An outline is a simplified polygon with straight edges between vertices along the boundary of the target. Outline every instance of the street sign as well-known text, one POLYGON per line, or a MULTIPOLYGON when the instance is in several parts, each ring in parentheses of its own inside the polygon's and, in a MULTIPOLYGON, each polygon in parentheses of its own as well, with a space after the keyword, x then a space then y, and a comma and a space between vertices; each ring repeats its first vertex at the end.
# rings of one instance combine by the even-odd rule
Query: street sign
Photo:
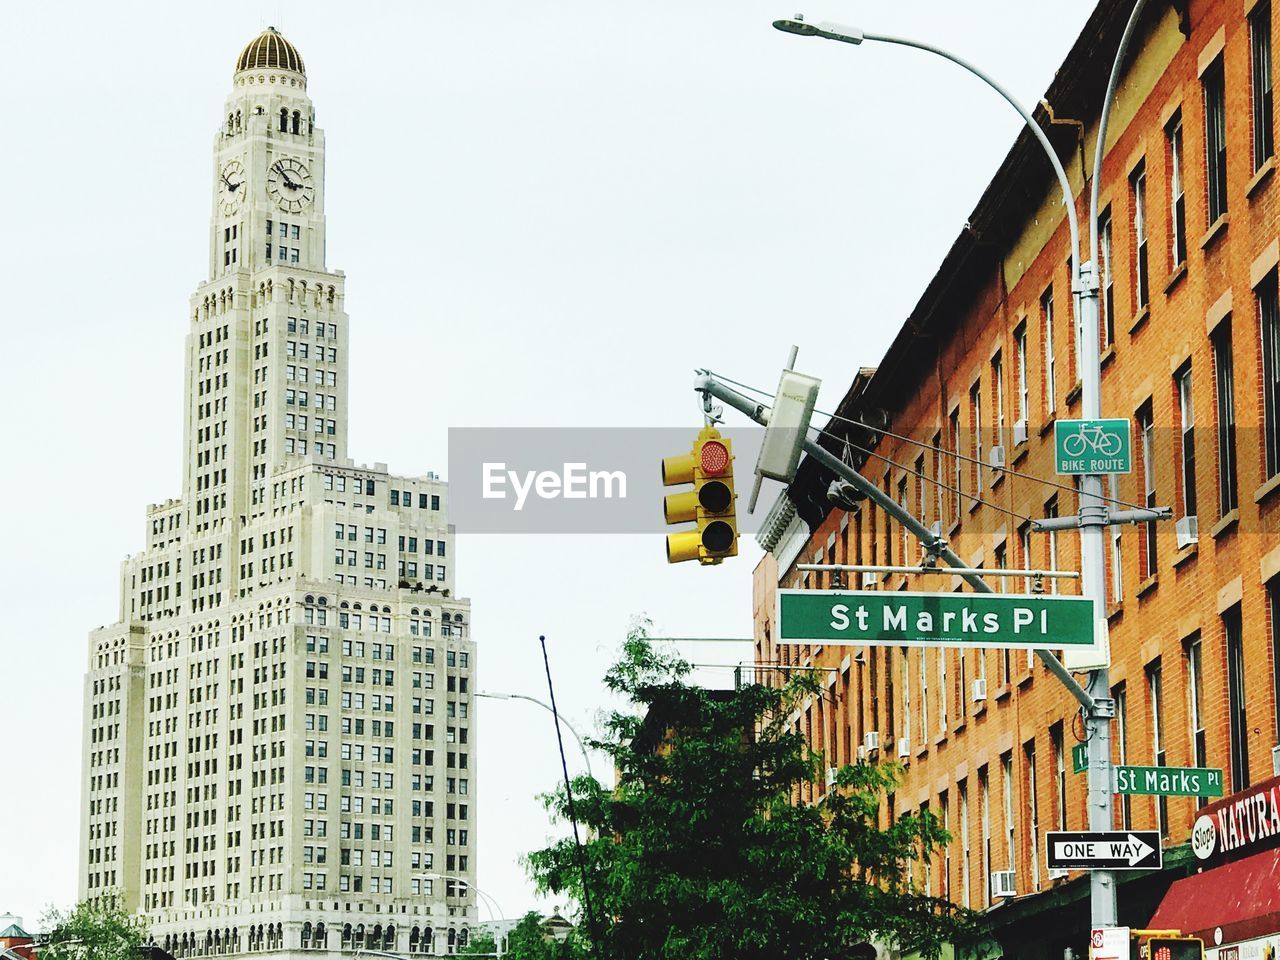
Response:
POLYGON ((1067 648, 1091 645, 1094 641, 1093 600, 1081 597, 998 594, 850 591, 778 590, 778 643, 919 646, 957 646, 1010 648, 1067 648))
POLYGON ((1120 870, 1149 870, 1160 869, 1162 865, 1161 837, 1158 831, 1051 831, 1046 833, 1047 864, 1050 869, 1120 870))
POLYGON ((1056 472, 1061 475, 1104 474, 1129 474, 1132 470, 1131 424, 1127 418, 1100 418, 1096 419, 1068 419, 1055 421, 1054 427, 1056 472))
POLYGON ((1126 927, 1112 927, 1094 928, 1091 935, 1089 956, 1090 960, 1130 960, 1131 943, 1130 928, 1126 927))
POLYGON ((1115 766, 1115 793, 1127 795, 1149 795, 1203 797, 1220 797, 1224 795, 1223 774, 1222 769, 1130 766, 1115 766))
POLYGON ((1071 750, 1072 757, 1073 771, 1075 774, 1084 773, 1088 768, 1088 747, 1087 743, 1079 743, 1074 745, 1071 750))

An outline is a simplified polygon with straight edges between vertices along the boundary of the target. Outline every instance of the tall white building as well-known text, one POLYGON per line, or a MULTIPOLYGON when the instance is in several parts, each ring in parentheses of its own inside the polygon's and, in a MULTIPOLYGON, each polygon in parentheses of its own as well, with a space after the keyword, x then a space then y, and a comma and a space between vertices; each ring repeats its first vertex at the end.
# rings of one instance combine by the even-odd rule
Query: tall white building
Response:
POLYGON ((344 274, 325 265, 325 141, 307 92, 304 63, 293 45, 271 27, 241 52, 213 147, 209 274, 190 299, 186 356, 183 496, 148 508, 145 549, 122 564, 119 621, 91 633, 86 681, 80 895, 89 898, 114 890, 149 919, 155 941, 180 956, 271 951, 276 955, 377 949, 402 953, 451 953, 474 920, 475 787, 473 690, 476 662, 467 600, 455 597, 446 485, 433 476, 401 477, 348 459, 348 317, 344 310, 344 274))

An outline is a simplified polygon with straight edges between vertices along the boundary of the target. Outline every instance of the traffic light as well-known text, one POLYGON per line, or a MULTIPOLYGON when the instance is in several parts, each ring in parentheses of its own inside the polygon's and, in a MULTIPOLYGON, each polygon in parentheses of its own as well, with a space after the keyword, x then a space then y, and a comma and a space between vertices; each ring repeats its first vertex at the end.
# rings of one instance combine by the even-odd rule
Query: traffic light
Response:
POLYGON ((738 533, 736 523, 731 444, 713 427, 707 426, 700 431, 690 454, 664 458, 662 462, 662 477, 664 486, 693 483, 692 490, 667 495, 664 499, 664 518, 669 525, 696 521, 696 529, 668 534, 667 540, 667 559, 670 564, 695 559, 705 565, 720 563, 723 558, 737 555, 738 533))
POLYGON ((1152 960, 1203 960, 1204 953, 1203 942, 1200 938, 1163 936, 1150 938, 1147 942, 1147 956, 1152 960))

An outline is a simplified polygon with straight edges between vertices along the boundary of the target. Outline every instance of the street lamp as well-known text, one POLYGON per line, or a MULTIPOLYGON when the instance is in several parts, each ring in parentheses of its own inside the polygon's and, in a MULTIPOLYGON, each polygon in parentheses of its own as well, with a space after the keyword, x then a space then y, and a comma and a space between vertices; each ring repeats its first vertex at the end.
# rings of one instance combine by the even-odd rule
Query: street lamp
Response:
POLYGON ((457 875, 445 874, 433 872, 425 872, 417 875, 421 878, 453 881, 471 889, 482 899, 490 913, 492 918, 496 910, 497 918, 505 922, 505 915, 497 901, 493 897, 465 878, 457 875))
POLYGON ((549 704, 539 699, 523 694, 487 691, 475 693, 476 697, 505 700, 521 700, 533 703, 552 713, 574 737, 580 748, 588 774, 594 779, 590 758, 583 739, 562 715, 558 715, 556 710, 549 704))
MULTIPOLYGON (((1088 420, 1100 417, 1099 277, 1095 266, 1098 254, 1098 199, 1107 125, 1123 63, 1146 0, 1136 0, 1118 46, 1101 110, 1095 149, 1089 208, 1087 260, 1080 261, 1080 232, 1073 191, 1055 149, 1029 111, 1005 88, 979 68, 955 54, 934 45, 895 36, 873 33, 829 22, 809 25, 799 13, 793 18, 774 21, 775 29, 796 35, 813 36, 856 45, 868 40, 913 47, 948 59, 984 81, 1014 107, 1043 148, 1062 189, 1070 233, 1071 278, 1080 353, 1082 416, 1088 420)), ((1093 831, 1110 831, 1113 827, 1111 777, 1110 723, 1115 711, 1109 684, 1109 668, 1105 665, 1090 670, 1086 693, 1081 697, 1077 683, 1064 671, 1054 671, 1083 703, 1089 737, 1088 794, 1089 826, 1093 831)), ((1097 611, 1106 609, 1104 528, 1110 520, 1102 495, 1102 478, 1097 473, 1081 476, 1079 518, 1073 518, 1081 533, 1082 593, 1093 600, 1097 611)), ((1115 926, 1118 918, 1115 882, 1110 871, 1091 871, 1090 882, 1093 927, 1115 926)), ((1049 666, 1061 668, 1054 657, 1049 666)))

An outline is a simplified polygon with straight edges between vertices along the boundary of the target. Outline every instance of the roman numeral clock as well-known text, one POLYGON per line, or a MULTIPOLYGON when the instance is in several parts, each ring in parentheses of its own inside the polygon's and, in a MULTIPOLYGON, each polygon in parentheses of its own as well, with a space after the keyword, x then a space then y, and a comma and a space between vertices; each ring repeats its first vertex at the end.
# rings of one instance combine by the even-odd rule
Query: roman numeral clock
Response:
POLYGON ((282 211, 295 214, 300 213, 310 205, 314 197, 314 183, 310 171, 302 161, 291 157, 285 157, 274 162, 268 170, 267 183, 267 193, 272 200, 282 211))

